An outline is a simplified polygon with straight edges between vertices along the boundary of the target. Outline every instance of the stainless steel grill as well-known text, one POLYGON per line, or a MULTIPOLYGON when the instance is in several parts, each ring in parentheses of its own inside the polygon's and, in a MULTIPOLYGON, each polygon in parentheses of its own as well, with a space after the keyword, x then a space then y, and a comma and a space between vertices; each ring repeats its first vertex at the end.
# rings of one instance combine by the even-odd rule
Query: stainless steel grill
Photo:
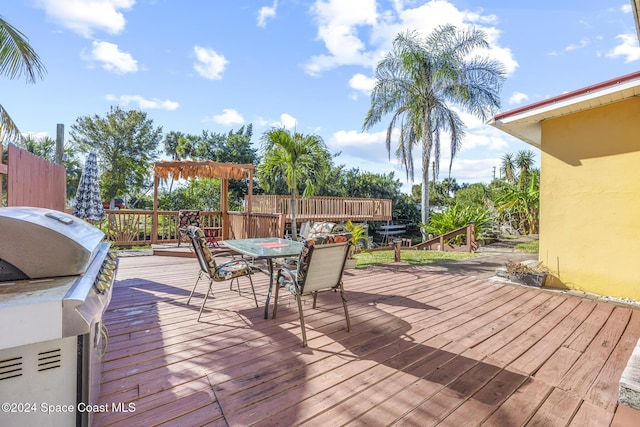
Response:
POLYGON ((106 350, 106 331, 101 319, 111 299, 112 287, 117 270, 117 260, 109 250, 109 244, 103 242, 104 234, 88 223, 65 213, 40 208, 22 207, 0 208, 0 402, 9 402, 9 412, 0 412, 0 426, 46 425, 61 426, 90 425, 92 411, 84 410, 96 404, 99 392, 102 356, 106 350))

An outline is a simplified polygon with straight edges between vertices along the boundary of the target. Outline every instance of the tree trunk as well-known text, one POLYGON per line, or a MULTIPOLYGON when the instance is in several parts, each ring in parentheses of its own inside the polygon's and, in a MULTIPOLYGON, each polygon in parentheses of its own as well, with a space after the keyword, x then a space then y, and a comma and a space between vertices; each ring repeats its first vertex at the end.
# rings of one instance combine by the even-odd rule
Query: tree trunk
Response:
POLYGON ((293 240, 297 240, 297 234, 296 213, 296 192, 295 187, 292 186, 291 193, 291 215, 292 221, 291 228, 292 236, 293 240))
POLYGON ((429 131, 423 140, 422 155, 422 161, 423 165, 422 170, 422 184, 421 217, 421 221, 424 227, 421 227, 422 240, 423 242, 427 240, 427 234, 425 228, 429 220, 429 176, 430 154, 432 143, 431 134, 429 131))

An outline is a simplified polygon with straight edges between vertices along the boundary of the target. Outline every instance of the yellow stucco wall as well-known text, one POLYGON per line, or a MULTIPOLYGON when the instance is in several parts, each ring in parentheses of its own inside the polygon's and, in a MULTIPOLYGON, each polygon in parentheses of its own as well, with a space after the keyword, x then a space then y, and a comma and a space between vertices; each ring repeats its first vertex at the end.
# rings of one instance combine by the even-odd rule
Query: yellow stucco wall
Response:
POLYGON ((542 138, 540 200, 540 247, 539 258, 567 287, 603 295, 640 299, 640 97, 542 122, 542 138))

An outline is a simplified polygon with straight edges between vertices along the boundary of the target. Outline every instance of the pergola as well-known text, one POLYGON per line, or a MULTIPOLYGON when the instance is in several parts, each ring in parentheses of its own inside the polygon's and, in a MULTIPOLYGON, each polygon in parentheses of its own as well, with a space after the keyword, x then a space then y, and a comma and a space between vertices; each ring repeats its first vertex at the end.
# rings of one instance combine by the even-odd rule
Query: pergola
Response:
POLYGON ((249 216, 251 212, 252 200, 252 182, 255 170, 254 164, 245 164, 225 163, 210 161, 193 161, 183 160, 181 161, 166 161, 156 162, 153 168, 154 172, 154 192, 152 229, 157 231, 158 212, 158 187, 160 179, 167 179, 171 177, 175 179, 187 179, 199 177, 204 178, 217 178, 221 180, 221 191, 220 208, 222 220, 222 238, 227 240, 229 233, 228 204, 228 183, 229 179, 240 180, 248 177, 248 202, 245 208, 249 216))

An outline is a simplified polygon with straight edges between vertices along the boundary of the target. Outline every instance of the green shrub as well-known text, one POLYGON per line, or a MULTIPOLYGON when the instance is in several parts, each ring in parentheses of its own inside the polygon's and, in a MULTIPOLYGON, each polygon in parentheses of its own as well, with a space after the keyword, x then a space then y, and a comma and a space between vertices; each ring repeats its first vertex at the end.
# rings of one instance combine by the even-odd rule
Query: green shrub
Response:
MULTIPOLYGON (((467 206, 462 208, 457 205, 455 205, 442 212, 431 212, 428 224, 421 224, 421 229, 428 234, 439 236, 465 226, 471 222, 475 222, 475 238, 477 239, 478 234, 482 234, 488 229, 491 219, 489 212, 485 209, 467 206)), ((459 236, 455 240, 461 240, 463 236, 459 236)))

